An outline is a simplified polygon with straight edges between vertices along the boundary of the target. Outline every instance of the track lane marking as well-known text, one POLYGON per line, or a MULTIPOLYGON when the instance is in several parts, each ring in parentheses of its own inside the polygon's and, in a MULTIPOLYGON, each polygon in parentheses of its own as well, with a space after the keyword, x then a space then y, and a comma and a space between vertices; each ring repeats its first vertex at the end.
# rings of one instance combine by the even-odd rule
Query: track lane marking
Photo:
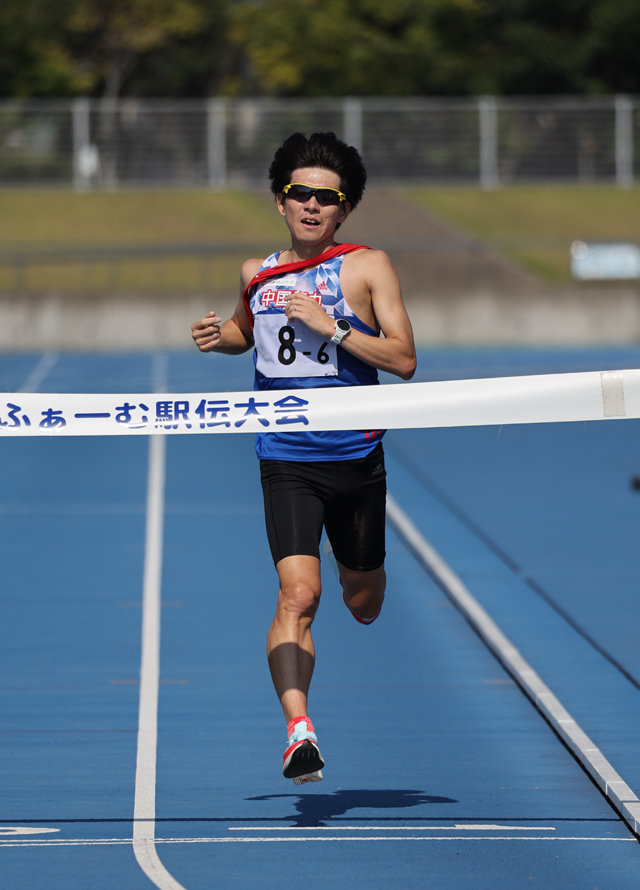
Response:
MULTIPOLYGON (((155 833, 157 745, 161 623, 161 592, 164 522, 164 493, 166 470, 166 436, 149 436, 149 451, 143 592, 140 682, 137 749, 134 800, 133 847, 135 857, 145 875, 161 890, 187 890, 167 870, 157 855, 155 833)), ((165 370, 157 356, 154 362, 154 380, 157 390, 165 370)))
MULTIPOLYGON (((548 834, 541 835, 481 834, 466 834, 378 835, 311 835, 307 836, 291 835, 282 836, 216 837, 154 838, 154 844, 181 845, 252 843, 331 843, 412 842, 460 841, 467 842, 481 841, 540 842, 581 842, 638 843, 635 837, 567 836, 548 834)), ((93 839, 17 840, 0 840, 0 848, 9 847, 67 847, 90 846, 130 846, 133 838, 98 838, 93 839)), ((164 873, 169 874, 160 863, 164 873)))
POLYGON ((334 832, 347 831, 451 831, 456 830, 467 831, 498 831, 556 831, 556 827, 530 826, 515 826, 495 824, 476 824, 456 823, 450 826, 381 826, 377 825, 367 826, 295 826, 229 827, 229 831, 241 832, 290 831, 310 832, 317 831, 330 831, 334 832))
POLYGON ((487 646, 499 660, 563 742, 638 839, 640 839, 640 800, 539 676, 475 598, 459 577, 427 540, 390 494, 387 494, 387 515, 398 533, 418 559, 476 631, 487 646))
POLYGON ((58 361, 59 355, 55 352, 46 352, 40 358, 18 392, 23 393, 37 392, 41 384, 58 361))

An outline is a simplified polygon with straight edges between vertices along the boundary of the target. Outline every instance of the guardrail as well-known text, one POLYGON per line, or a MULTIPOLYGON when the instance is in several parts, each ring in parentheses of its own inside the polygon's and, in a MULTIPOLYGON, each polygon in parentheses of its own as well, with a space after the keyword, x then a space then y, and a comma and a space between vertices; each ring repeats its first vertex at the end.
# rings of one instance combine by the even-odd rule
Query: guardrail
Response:
POLYGON ((471 99, 401 98, 182 100, 125 99, 113 101, 79 98, 71 101, 17 100, 0 102, 0 186, 71 186, 79 190, 136 187, 205 187, 219 189, 265 183, 265 171, 276 147, 293 131, 332 130, 363 152, 372 185, 393 182, 475 183, 486 189, 513 183, 572 182, 576 183, 609 182, 623 188, 631 186, 640 176, 640 155, 634 148, 640 137, 640 97, 612 96, 599 98, 545 97, 502 98, 487 96, 471 99))

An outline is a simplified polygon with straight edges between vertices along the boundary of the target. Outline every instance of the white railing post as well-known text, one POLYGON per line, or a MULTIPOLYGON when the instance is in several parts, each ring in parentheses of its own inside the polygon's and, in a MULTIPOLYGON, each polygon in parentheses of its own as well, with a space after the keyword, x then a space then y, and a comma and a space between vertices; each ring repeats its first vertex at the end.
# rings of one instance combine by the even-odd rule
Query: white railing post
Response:
POLYGON ((483 96, 478 98, 479 128, 479 177, 481 187, 485 189, 494 189, 498 185, 499 177, 498 168, 497 103, 494 96, 483 96))
POLYGON ((225 187, 227 180, 226 135, 226 104, 224 99, 218 98, 211 98, 207 104, 207 178, 209 189, 221 189, 225 187))
POLYGON ((633 138, 633 107, 632 98, 618 94, 615 98, 615 169, 616 183, 619 188, 629 188, 633 183, 633 155, 634 151, 633 138))
POLYGON ((73 150, 72 169, 73 189, 79 191, 85 190, 89 187, 93 172, 92 166, 93 155, 90 136, 89 99, 83 97, 72 100, 72 144, 73 150))
POLYGON ((349 145, 354 146, 361 154, 363 149, 362 142, 362 100, 352 97, 346 97, 343 103, 343 123, 344 141, 349 145))

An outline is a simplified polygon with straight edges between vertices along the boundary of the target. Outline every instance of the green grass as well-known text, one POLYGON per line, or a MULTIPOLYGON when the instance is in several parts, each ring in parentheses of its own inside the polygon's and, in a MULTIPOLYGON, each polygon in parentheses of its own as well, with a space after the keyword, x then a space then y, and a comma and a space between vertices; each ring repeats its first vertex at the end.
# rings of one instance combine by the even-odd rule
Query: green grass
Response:
POLYGON ((59 191, 7 191, 0 193, 0 256, 10 256, 18 251, 44 248, 105 249, 122 248, 122 255, 98 261, 66 263, 52 261, 30 266, 22 270, 8 262, 0 263, 0 291, 9 292, 19 289, 31 292, 93 293, 110 290, 135 291, 235 293, 238 285, 240 256, 235 254, 216 256, 159 254, 150 258, 128 259, 125 250, 167 245, 189 250, 190 245, 236 244, 239 252, 279 243, 285 229, 269 195, 232 191, 221 193, 195 191, 140 191, 109 193, 71 193, 59 191))
POLYGON ((59 191, 26 192, 14 191, 0 193, 0 246, 46 244, 56 246, 72 244, 107 245, 138 245, 227 241, 265 241, 283 231, 269 195, 233 191, 217 193, 202 190, 194 191, 146 191, 107 193, 71 193, 59 191))
POLYGON ((597 241, 625 241, 638 242, 640 238, 640 188, 622 190, 610 187, 559 187, 510 187, 488 191, 475 188, 428 188, 412 189, 408 195, 435 215, 451 223, 457 228, 497 248, 510 259, 544 280, 554 283, 569 283, 569 249, 574 240, 597 241))
MULTIPOLYGON (((222 256, 173 256, 166 254, 136 260, 122 256, 97 262, 68 264, 52 262, 18 271, 16 266, 0 262, 0 292, 10 292, 18 288, 32 292, 90 293, 111 290, 236 293, 239 262, 245 250, 271 247, 280 244, 286 230, 267 193, 190 191, 139 191, 108 193, 72 193, 60 191, 10 191, 0 192, 0 258, 21 249, 76 247, 121 248, 229 244, 238 245, 237 252, 222 256)), ((471 187, 428 187, 401 189, 403 194, 465 233, 496 248, 513 261, 549 283, 569 282, 569 249, 573 240, 638 240, 640 231, 640 190, 605 187, 558 187, 512 187, 486 191, 471 187)))

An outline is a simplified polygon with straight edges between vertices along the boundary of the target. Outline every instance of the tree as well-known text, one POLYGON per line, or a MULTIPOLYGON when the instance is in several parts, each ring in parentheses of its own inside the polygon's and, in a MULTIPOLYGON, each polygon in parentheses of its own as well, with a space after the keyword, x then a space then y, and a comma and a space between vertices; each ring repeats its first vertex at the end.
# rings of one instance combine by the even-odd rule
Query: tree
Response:
POLYGON ((174 35, 183 36, 195 33, 202 21, 201 11, 193 0, 76 0, 68 22, 69 31, 83 39, 76 47, 82 66, 93 75, 94 81, 101 86, 102 95, 107 98, 114 98, 121 94, 123 86, 141 55, 164 46, 174 35))
POLYGON ((637 63, 637 47, 640 40, 640 18, 637 14, 637 0, 424 0, 255 0, 237 5, 230 36, 248 60, 250 74, 244 86, 246 91, 278 95, 461 95, 495 94, 504 95, 607 93, 618 90, 640 92, 640 68, 637 63))
POLYGON ((640 43, 640 19, 636 0, 596 0, 591 5, 590 26, 586 42, 586 71, 591 90, 640 94, 640 66, 638 62, 638 54, 640 43))
POLYGON ((52 4, 45 0, 3 0, 0 4, 0 95, 7 97, 51 96, 55 97, 84 92, 91 88, 91 78, 75 64, 69 48, 61 38, 60 19, 64 20, 69 13, 69 3, 65 0, 52 4))
POLYGON ((637 63, 640 26, 636 0, 345 0, 55 0, 1 0, 0 5, 0 96, 208 96, 213 95, 334 96, 466 96, 488 93, 498 95, 640 93, 640 67, 637 63))
POLYGON ((251 75, 248 86, 275 95, 410 95, 424 90, 434 79, 434 73, 441 61, 438 57, 438 36, 433 26, 434 11, 446 6, 468 11, 477 5, 477 0, 395 0, 394 4, 383 0, 271 0, 265 3, 253 2, 241 4, 236 9, 230 37, 244 52, 249 63, 251 75))
POLYGON ((139 59, 126 84, 126 91, 133 95, 166 97, 171 96, 204 97, 219 95, 235 95, 241 90, 243 61, 241 51, 231 45, 228 37, 230 22, 230 10, 233 0, 193 0, 198 6, 200 21, 198 29, 188 34, 175 34, 168 38, 164 45, 143 54, 139 59))

